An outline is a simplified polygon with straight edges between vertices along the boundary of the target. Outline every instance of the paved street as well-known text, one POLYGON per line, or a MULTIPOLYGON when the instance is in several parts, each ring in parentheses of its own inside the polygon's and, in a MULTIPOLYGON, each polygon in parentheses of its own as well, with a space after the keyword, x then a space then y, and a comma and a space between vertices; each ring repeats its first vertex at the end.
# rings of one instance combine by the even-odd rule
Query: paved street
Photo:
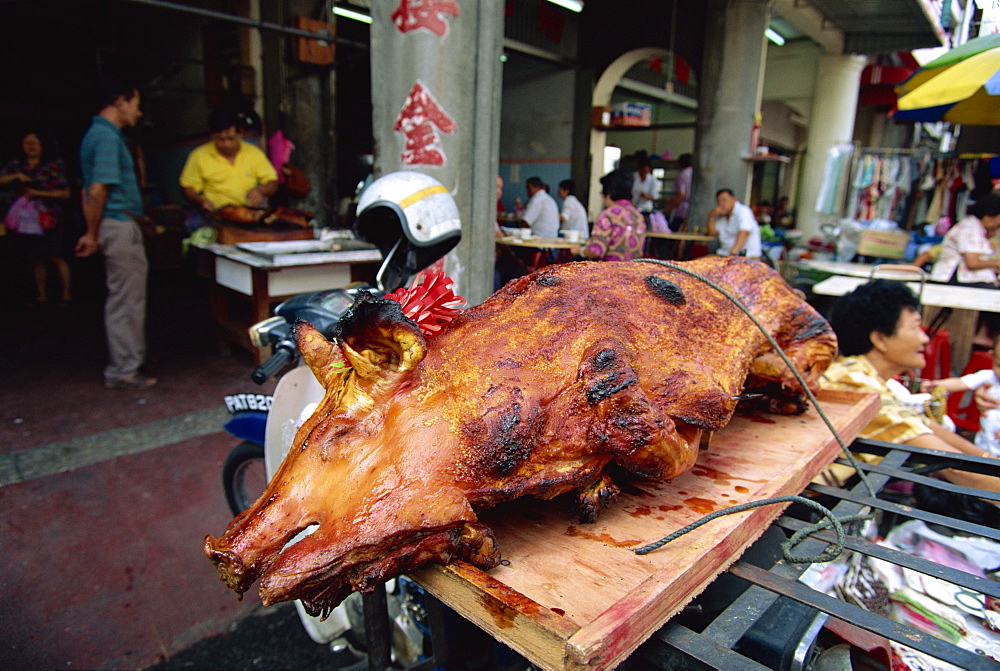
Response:
MULTIPOLYGON (((98 268, 84 264, 77 279, 77 301, 68 308, 25 308, 14 292, 7 292, 2 305, 0 339, 5 363, 0 374, 0 566, 0 589, 6 595, 0 608, 0 667, 9 669, 76 668, 142 668, 169 658, 261 609, 253 592, 241 602, 221 584, 201 550, 204 535, 221 533, 230 519, 220 482, 222 463, 236 441, 221 430, 226 414, 221 399, 227 393, 250 391, 251 356, 243 351, 221 357, 211 327, 203 286, 184 271, 160 271, 152 276, 150 293, 149 372, 161 378, 160 384, 146 392, 107 390, 101 386, 104 352, 98 268)), ((293 610, 277 609, 276 616, 292 622, 293 610)))

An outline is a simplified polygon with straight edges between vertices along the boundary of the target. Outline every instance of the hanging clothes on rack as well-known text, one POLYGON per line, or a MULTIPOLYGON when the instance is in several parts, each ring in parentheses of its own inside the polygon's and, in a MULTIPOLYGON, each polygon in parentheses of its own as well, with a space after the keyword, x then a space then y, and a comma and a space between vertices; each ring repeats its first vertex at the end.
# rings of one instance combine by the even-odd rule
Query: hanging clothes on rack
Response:
POLYGON ((929 152, 920 150, 861 148, 856 156, 852 186, 852 193, 849 199, 848 215, 859 221, 871 221, 877 219, 895 221, 904 228, 911 219, 915 201, 911 196, 918 188, 924 165, 929 152))
POLYGON ((840 144, 832 147, 828 150, 827 159, 815 209, 817 213, 833 216, 840 216, 845 192, 849 183, 852 158, 856 147, 852 144, 840 144))

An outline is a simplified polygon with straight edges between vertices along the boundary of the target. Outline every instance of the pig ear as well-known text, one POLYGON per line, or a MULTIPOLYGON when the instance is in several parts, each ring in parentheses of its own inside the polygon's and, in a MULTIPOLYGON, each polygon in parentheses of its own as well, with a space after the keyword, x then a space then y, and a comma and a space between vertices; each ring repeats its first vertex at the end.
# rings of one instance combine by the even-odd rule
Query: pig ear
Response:
POLYGON ((339 322, 337 336, 345 356, 359 377, 370 380, 383 379, 388 375, 403 374, 415 368, 426 355, 426 341, 418 326, 404 315, 400 304, 391 300, 377 299, 367 292, 360 292, 353 306, 339 322))
POLYGON ((297 345, 307 363, 316 377, 324 387, 328 386, 333 377, 342 373, 347 370, 348 364, 338 346, 328 340, 308 322, 301 321, 296 324, 295 330, 297 345))

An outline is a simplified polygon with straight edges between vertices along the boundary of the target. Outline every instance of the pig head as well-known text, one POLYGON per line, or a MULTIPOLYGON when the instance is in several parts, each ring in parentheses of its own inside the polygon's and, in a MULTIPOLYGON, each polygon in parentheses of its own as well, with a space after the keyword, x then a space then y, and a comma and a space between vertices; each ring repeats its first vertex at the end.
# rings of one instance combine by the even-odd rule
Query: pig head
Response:
MULTIPOLYGON (((694 466, 701 432, 726 426, 746 384, 785 399, 801 399, 802 388, 757 327, 717 290, 675 269, 641 262, 555 265, 513 281, 481 305, 466 311, 428 340, 395 302, 362 295, 342 320, 334 343, 307 324, 297 326, 298 346, 326 393, 317 410, 298 431, 287 456, 260 499, 232 522, 221 538, 206 537, 205 549, 226 584, 242 595, 258 577, 264 604, 299 598, 313 615, 327 613, 353 590, 368 591, 378 583, 423 564, 460 558, 484 569, 497 565, 500 552, 489 528, 477 521, 476 510, 525 495, 547 499, 574 490, 580 518, 591 520, 618 491, 603 470, 611 461, 640 477, 666 480, 694 466), (289 541, 305 528, 313 532, 291 545, 289 541)), ((757 261, 711 257, 686 264, 743 300, 813 387, 836 353, 836 341, 826 321, 794 294, 781 277, 757 261)), ((782 402, 773 407, 801 409, 803 404, 782 402)))

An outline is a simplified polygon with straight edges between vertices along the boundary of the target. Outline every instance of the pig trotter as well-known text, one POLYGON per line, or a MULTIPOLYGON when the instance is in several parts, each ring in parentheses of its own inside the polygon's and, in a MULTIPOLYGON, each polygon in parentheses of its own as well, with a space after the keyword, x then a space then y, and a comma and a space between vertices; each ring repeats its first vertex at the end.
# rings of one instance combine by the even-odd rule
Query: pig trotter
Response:
POLYGON ((601 473, 599 478, 592 484, 580 489, 576 500, 575 511, 578 515, 581 522, 586 523, 595 523, 601 509, 608 506, 619 495, 619 489, 613 482, 610 476, 605 473, 601 473))
POLYGON ((231 589, 241 595, 248 590, 257 576, 248 574, 239 555, 231 551, 219 550, 215 548, 216 539, 209 535, 205 539, 204 547, 205 553, 214 564, 221 580, 231 589))

